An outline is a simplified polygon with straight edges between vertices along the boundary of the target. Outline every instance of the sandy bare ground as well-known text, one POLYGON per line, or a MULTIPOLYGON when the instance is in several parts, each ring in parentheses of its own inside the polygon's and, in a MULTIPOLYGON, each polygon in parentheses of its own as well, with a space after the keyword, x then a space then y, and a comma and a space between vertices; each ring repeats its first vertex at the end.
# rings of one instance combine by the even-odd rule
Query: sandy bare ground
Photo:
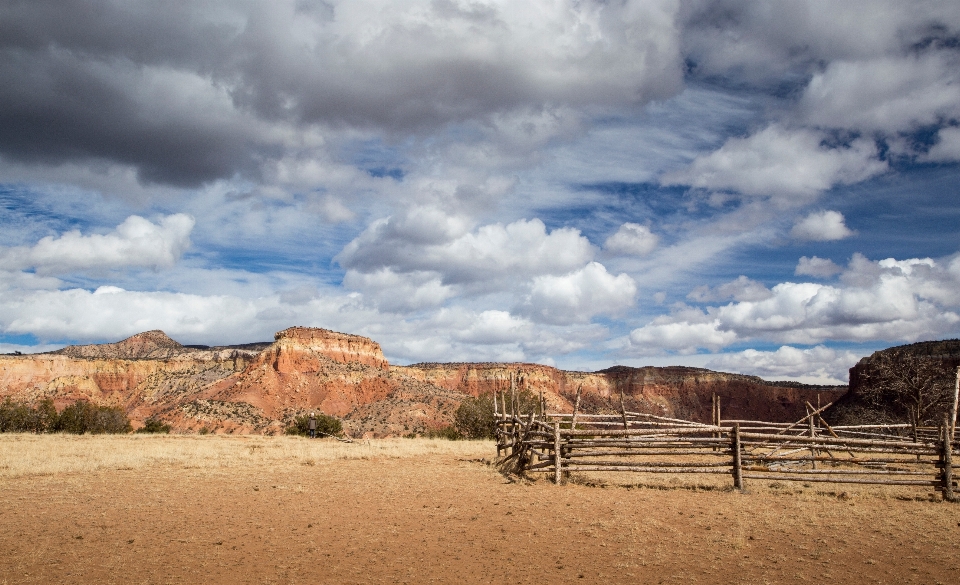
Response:
POLYGON ((960 583, 960 505, 923 501, 928 493, 848 490, 841 496, 822 488, 752 486, 749 494, 720 490, 582 485, 555 486, 547 482, 511 483, 479 459, 490 458, 493 444, 414 440, 376 441, 352 445, 281 437, 40 437, 0 435, 0 583, 837 583, 960 583))

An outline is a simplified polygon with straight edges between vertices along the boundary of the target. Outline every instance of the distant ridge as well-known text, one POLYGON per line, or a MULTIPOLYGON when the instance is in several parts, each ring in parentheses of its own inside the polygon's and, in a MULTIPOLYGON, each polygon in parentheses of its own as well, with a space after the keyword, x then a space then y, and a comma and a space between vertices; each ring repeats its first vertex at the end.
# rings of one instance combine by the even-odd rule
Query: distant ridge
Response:
POLYGON ((186 347, 172 339, 160 330, 153 330, 134 335, 116 343, 81 345, 68 346, 48 353, 78 358, 95 359, 163 359, 177 356, 194 350, 186 347))

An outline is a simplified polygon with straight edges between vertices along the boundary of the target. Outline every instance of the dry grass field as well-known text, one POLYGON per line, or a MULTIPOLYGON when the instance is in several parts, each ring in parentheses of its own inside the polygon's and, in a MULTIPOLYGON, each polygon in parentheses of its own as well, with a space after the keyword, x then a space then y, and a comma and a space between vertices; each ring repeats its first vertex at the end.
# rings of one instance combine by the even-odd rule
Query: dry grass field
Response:
POLYGON ((580 476, 560 487, 543 480, 513 483, 487 463, 494 451, 493 443, 398 439, 352 443, 284 437, 166 436, 58 436, 0 435, 0 583, 751 583, 960 583, 960 505, 939 502, 924 489, 840 488, 831 485, 749 484, 746 495, 728 489, 725 482, 698 485, 686 477, 580 476))

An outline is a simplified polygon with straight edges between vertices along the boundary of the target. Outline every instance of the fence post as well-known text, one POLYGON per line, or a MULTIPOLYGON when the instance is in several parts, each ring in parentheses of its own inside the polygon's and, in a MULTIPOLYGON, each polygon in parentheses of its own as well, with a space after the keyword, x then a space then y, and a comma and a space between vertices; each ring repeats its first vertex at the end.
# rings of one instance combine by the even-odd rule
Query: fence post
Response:
POLYGON ((581 398, 582 384, 580 384, 577 389, 574 407, 572 415, 571 430, 576 430, 577 418, 580 405, 581 398))
POLYGON ((560 427, 559 421, 554 423, 554 460, 555 472, 554 477, 556 486, 561 484, 561 450, 560 427))
POLYGON ((624 396, 624 392, 621 384, 620 393, 620 401, 622 420, 623 426, 625 430, 629 428, 628 421, 625 409, 624 396))
MULTIPOLYGON (((809 436, 815 439, 816 435, 812 405, 807 404, 809 436)), ((812 442, 810 450, 812 469, 817 470, 817 463, 816 458, 819 453, 812 442)))
POLYGON ((741 453, 740 431, 739 423, 734 423, 731 436, 731 446, 733 458, 733 468, 734 488, 743 492, 742 464, 741 453))
POLYGON ((942 438, 943 436, 941 455, 941 470, 942 488, 943 500, 952 502, 956 500, 953 491, 952 457, 951 422, 948 415, 944 417, 944 424, 942 430, 942 438))

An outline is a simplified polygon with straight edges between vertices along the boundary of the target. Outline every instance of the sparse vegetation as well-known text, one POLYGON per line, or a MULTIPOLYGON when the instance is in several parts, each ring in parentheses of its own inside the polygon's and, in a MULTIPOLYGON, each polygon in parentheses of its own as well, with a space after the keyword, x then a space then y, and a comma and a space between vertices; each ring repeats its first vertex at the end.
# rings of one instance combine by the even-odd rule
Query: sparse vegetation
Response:
POLYGON ((136 433, 156 433, 169 434, 171 430, 171 426, 156 418, 148 418, 144 423, 143 427, 137 429, 136 433))
POLYGON ((463 436, 456 427, 452 425, 432 429, 428 429, 424 436, 431 439, 460 440, 464 438, 463 436))
POLYGON ((956 372, 936 356, 916 355, 901 351, 878 352, 860 375, 863 382, 858 394, 870 408, 891 414, 895 417, 917 425, 935 425, 941 422, 943 414, 952 402, 956 372))
MULTIPOLYGON (((455 427, 462 437, 470 439, 491 439, 495 437, 494 394, 484 394, 480 396, 465 399, 455 413, 455 427)), ((539 407, 539 398, 528 390, 521 390, 517 395, 518 413, 528 413, 538 411, 539 407)), ((508 393, 507 402, 508 412, 510 408, 509 403, 510 399, 508 393)))
POLYGON ((0 405, 0 432, 42 433, 61 432, 80 434, 127 433, 132 430, 130 422, 123 410, 119 407, 97 406, 83 400, 79 400, 58 413, 51 400, 46 399, 33 406, 14 402, 8 398, 0 405))
MULTIPOLYGON (((343 433, 342 423, 338 418, 321 413, 316 414, 316 430, 318 436, 332 436, 337 437, 343 433)), ((290 435, 309 436, 309 414, 302 414, 294 418, 292 423, 286 430, 286 434, 290 435)))
POLYGON ((98 406, 82 400, 78 400, 60 412, 55 430, 75 434, 106 434, 127 433, 132 431, 131 423, 122 409, 118 407, 98 406))
POLYGON ((90 472, 101 470, 162 468, 226 469, 245 468, 271 469, 349 460, 421 458, 447 454, 465 458, 476 458, 488 455, 493 445, 488 442, 434 440, 421 438, 410 440, 400 438, 357 441, 350 443, 335 441, 305 441, 296 437, 211 434, 206 436, 150 434, 106 435, 0 435, 0 479, 61 473, 90 472))

